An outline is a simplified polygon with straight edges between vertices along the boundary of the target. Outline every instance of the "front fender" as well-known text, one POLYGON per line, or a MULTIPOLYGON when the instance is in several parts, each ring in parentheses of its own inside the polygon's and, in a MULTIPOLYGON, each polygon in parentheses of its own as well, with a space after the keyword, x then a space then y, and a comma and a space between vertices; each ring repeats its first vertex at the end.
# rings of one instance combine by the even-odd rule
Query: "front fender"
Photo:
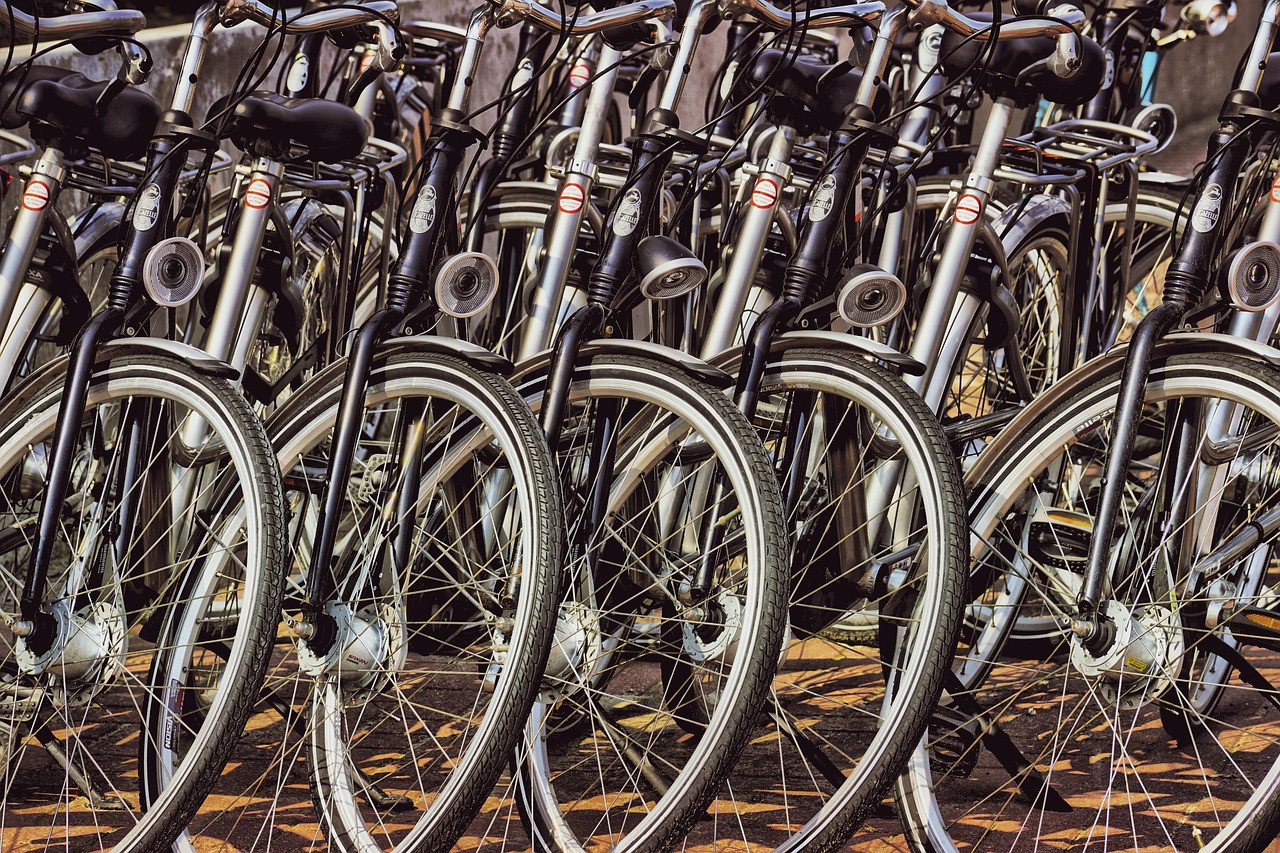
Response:
POLYGON ((396 355, 404 353, 423 352, 451 355, 459 358, 476 368, 509 377, 513 371, 513 364, 508 359, 474 343, 454 338, 430 335, 413 335, 390 338, 380 345, 378 351, 379 357, 396 355))
MULTIPOLYGON (((775 354, 798 348, 810 348, 843 351, 853 350, 856 355, 869 356, 903 373, 914 375, 923 375, 925 366, 910 356, 877 341, 859 335, 825 330, 794 330, 779 335, 771 342, 770 351, 775 354)), ((736 374, 744 347, 736 346, 712 358, 712 365, 736 374)))
POLYGON ((74 247, 77 258, 82 258, 93 249, 100 248, 100 244, 110 237, 113 243, 118 236, 120 224, 123 220, 126 206, 123 202, 109 202, 96 206, 92 206, 85 212, 76 214, 69 222, 70 231, 74 234, 74 247))
MULTIPOLYGON (((1040 416, 1076 393, 1076 389, 1090 384, 1108 373, 1122 371, 1127 354, 1128 344, 1124 343, 1085 363, 1052 385, 1022 409, 990 443, 966 475, 966 486, 971 489, 982 480, 992 461, 1005 457, 1004 446, 1018 440, 1040 416)), ((1227 334, 1207 332, 1176 332, 1168 335, 1156 344, 1152 360, 1157 362, 1170 356, 1201 352, 1226 353, 1280 367, 1280 350, 1267 344, 1227 334)))
POLYGON ((232 380, 239 379, 239 372, 229 364, 213 357, 206 352, 186 343, 162 338, 148 337, 125 337, 111 340, 99 346, 96 353, 95 364, 99 364, 111 359, 133 355, 162 354, 179 359, 189 364, 193 369, 202 374, 232 380))
MULTIPOLYGON (((720 368, 709 364, 683 351, 655 343, 625 339, 596 339, 583 344, 580 350, 580 358, 587 360, 602 354, 632 355, 650 358, 678 368, 690 376, 721 389, 726 389, 734 386, 734 377, 720 368)), ((513 381, 538 373, 546 373, 552 359, 553 351, 547 349, 516 365, 513 381)))

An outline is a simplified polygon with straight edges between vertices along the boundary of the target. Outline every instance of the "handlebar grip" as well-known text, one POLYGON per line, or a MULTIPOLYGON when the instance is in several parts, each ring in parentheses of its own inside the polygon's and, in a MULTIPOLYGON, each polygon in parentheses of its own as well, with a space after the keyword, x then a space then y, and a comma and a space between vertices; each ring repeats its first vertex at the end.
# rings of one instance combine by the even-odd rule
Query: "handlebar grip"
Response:
POLYGON ((134 10, 113 10, 48 17, 36 17, 6 3, 4 11, 0 11, 0 37, 27 39, 37 37, 44 39, 73 39, 112 35, 133 35, 146 26, 146 19, 142 12, 134 10))

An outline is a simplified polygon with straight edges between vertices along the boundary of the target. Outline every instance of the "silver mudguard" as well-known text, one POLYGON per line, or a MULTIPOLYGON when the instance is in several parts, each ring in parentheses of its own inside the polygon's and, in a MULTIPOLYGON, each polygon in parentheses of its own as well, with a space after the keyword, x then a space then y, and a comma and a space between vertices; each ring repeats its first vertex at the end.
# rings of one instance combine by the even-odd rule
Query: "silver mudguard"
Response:
MULTIPOLYGON (((970 488, 981 481, 992 461, 1004 457, 1004 446, 1018 439, 1038 417, 1074 394, 1078 388, 1089 384, 1109 372, 1122 370, 1127 352, 1128 344, 1121 344, 1074 370, 1052 385, 1019 412, 989 444, 966 475, 966 485, 970 488)), ((1152 357, 1154 362, 1169 356, 1201 352, 1225 353, 1280 367, 1280 349, 1249 339, 1220 333, 1202 332, 1174 332, 1157 343, 1152 357)))
POLYGON ((99 346, 96 355, 95 363, 101 363, 109 359, 130 355, 163 354, 185 361, 196 371, 205 375, 234 380, 239 379, 239 372, 228 363, 214 358, 202 350, 189 344, 162 338, 148 337, 125 337, 111 340, 99 346))
POLYGON ((385 341, 378 347, 378 356, 382 357, 411 352, 428 352, 455 356, 477 368, 509 377, 513 371, 513 365, 508 359, 474 343, 454 338, 430 335, 413 335, 392 338, 385 341))
MULTIPOLYGON (((732 387, 735 378, 720 368, 709 364, 683 351, 655 343, 625 339, 596 339, 583 344, 579 354, 584 360, 602 354, 612 354, 642 356, 662 362, 678 368, 692 377, 722 389, 732 387)), ((519 363, 515 370, 516 376, 521 377, 544 371, 551 362, 552 350, 546 350, 519 363)))
MULTIPOLYGON (((889 346, 863 336, 826 330, 795 330, 778 335, 771 343, 771 353, 779 353, 798 348, 812 348, 847 352, 853 350, 853 354, 871 357, 903 373, 922 376, 925 367, 912 357, 889 346)), ((743 348, 739 346, 725 351, 713 359, 713 365, 735 371, 741 357, 743 348)))

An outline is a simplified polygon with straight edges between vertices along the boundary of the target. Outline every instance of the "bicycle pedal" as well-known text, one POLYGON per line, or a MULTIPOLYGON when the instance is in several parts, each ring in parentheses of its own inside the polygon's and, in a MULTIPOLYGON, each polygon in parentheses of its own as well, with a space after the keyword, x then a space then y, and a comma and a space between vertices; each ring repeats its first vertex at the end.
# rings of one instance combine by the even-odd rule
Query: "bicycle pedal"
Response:
POLYGON ((1087 565, 1089 543, 1093 528, 1091 517, 1079 512, 1053 507, 1038 507, 1029 520, 1027 535, 1027 549, 1030 555, 1041 564, 1083 574, 1087 565))

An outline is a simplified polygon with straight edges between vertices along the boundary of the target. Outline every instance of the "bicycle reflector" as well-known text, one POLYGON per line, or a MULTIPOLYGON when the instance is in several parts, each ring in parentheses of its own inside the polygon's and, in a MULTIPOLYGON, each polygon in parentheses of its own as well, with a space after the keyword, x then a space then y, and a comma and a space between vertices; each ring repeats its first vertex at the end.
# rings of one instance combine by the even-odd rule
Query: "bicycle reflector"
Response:
POLYGON ((434 295, 437 305, 445 314, 457 318, 466 318, 478 314, 488 307, 497 292, 498 274, 495 262, 486 255, 479 252, 465 252, 447 258, 442 264, 435 278, 434 295))
POLYGON ((1151 153, 1163 151, 1172 141, 1177 129, 1177 121, 1175 112, 1170 105, 1162 103, 1153 103, 1144 106, 1132 116, 1129 122, 1131 127, 1152 134, 1157 140, 1157 146, 1151 153))
POLYGON ((640 278, 640 288, 643 295, 651 299, 669 299, 685 294, 703 284, 708 279, 708 272, 704 264, 687 248, 674 239, 664 235, 650 235, 641 240, 637 248, 637 267, 640 278))
POLYGON ((143 283, 153 301, 164 307, 178 307, 190 301, 198 291, 204 275, 204 254, 194 241, 184 237, 171 237, 157 243, 147 254, 143 268, 143 283))
POLYGON ((1280 244, 1269 241, 1259 241, 1247 245, 1236 251, 1230 258, 1225 279, 1226 294, 1234 305, 1242 310, 1255 311, 1264 310, 1274 304, 1280 296, 1280 244))
POLYGON ((845 282, 838 290, 836 301, 837 309, 841 317, 852 326, 860 328, 869 328, 885 323, 897 317, 905 305, 907 294, 905 285, 895 276, 872 264, 857 264, 852 268, 845 282))

